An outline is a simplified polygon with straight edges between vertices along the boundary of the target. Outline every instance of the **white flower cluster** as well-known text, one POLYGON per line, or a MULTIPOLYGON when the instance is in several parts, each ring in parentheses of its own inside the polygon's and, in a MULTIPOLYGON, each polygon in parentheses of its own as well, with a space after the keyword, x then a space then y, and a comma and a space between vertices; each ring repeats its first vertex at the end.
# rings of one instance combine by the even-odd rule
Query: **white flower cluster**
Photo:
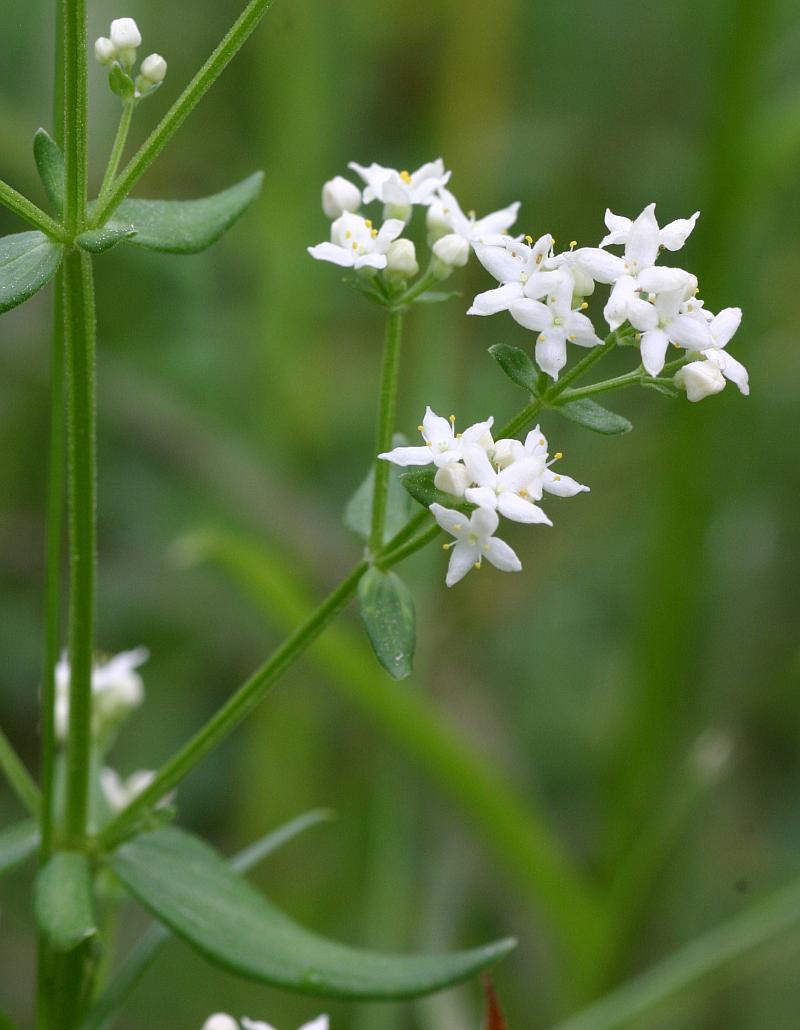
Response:
MULTIPOLYGON (((148 651, 141 647, 95 663, 92 674, 92 732, 97 737, 114 727, 144 701, 144 689, 142 679, 137 670, 149 657, 148 651)), ((62 655, 55 669, 55 728, 58 739, 65 742, 68 732, 69 716, 70 666, 66 655, 62 655)))
POLYGON ((602 315, 612 332, 628 321, 637 331, 644 369, 652 376, 658 376, 664 367, 669 343, 697 358, 679 370, 674 381, 685 390, 693 402, 723 389, 726 378, 734 382, 743 394, 749 393, 747 370, 724 350, 741 322, 741 309, 728 307, 715 316, 699 301, 697 277, 683 269, 656 265, 660 250, 677 251, 684 245, 700 213, 659 228, 653 203, 634 220, 606 212, 607 234, 598 247, 577 248, 574 241, 567 252, 555 253, 553 236, 547 234, 534 241, 530 236, 473 244, 478 259, 501 285, 476 297, 468 314, 485 316, 508 310, 519 324, 537 333, 535 355, 538 366, 555 381, 567 361, 567 342, 590 348, 602 343, 585 311, 597 283, 612 287, 602 315), (623 245, 623 255, 610 254, 605 247, 623 245))
POLYGON ((492 419, 471 426, 462 433, 456 433, 453 418, 449 420, 435 414, 429 407, 419 428, 425 442, 425 446, 396 448, 378 456, 401 467, 435 465, 434 486, 456 499, 476 506, 469 516, 434 502, 430 508, 439 525, 456 539, 444 548, 452 551, 446 578, 448 587, 457 584, 473 567, 480 568, 483 558, 502 571, 520 571, 521 564, 515 552, 503 541, 495 537, 500 515, 519 523, 553 525, 538 503, 546 492, 563 497, 570 497, 590 489, 567 476, 555 473, 551 466, 563 456, 558 452, 548 461, 548 443, 537 425, 523 442, 515 439, 494 440, 491 433, 492 419))
MULTIPOLYGON (((137 51, 142 42, 142 37, 136 22, 131 18, 120 18, 111 22, 110 37, 101 37, 96 40, 94 47, 96 59, 102 65, 110 67, 118 63, 127 75, 131 74, 136 61, 137 51)), ((135 83, 135 98, 140 99, 155 90, 165 79, 167 72, 167 62, 160 54, 151 54, 142 61, 135 83)))
POLYGON ((428 241, 431 247, 434 273, 444 279, 456 268, 467 264, 472 246, 481 243, 501 242, 517 218, 519 203, 480 219, 473 214, 465 215, 451 192, 446 188, 451 176, 440 158, 412 172, 384 167, 374 163, 366 167, 353 162, 349 166, 363 179, 363 189, 340 175, 325 184, 322 193, 323 212, 333 220, 330 241, 309 248, 309 253, 316 259, 355 269, 384 270, 389 279, 405 280, 419 273, 415 244, 407 238, 401 238, 416 206, 427 208, 428 241), (362 206, 378 201, 383 205, 383 225, 379 228, 361 213, 362 206))
MULTIPOLYGON (((204 1024, 202 1030, 240 1030, 240 1026, 244 1030, 276 1030, 273 1026, 264 1022, 251 1020, 247 1018, 243 1018, 239 1021, 224 1013, 218 1013, 209 1017, 204 1024)), ((329 1030, 329 1016, 323 1015, 304 1025, 298 1030, 329 1030)))

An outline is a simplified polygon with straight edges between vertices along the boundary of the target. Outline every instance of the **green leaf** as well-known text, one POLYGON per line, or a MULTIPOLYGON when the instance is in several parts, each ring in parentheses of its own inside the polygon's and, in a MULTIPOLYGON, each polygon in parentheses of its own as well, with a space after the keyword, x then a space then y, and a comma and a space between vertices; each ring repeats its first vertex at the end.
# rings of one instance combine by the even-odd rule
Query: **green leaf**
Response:
POLYGON ((680 391, 676 388, 665 383, 650 381, 644 377, 640 385, 647 388, 652 389, 669 398, 674 399, 680 396, 680 391))
POLYGON ((217 240, 231 227, 258 196, 263 182, 263 173, 258 172, 223 192, 201 199, 185 201, 174 201, 127 199, 120 205, 107 227, 132 226, 137 232, 128 242, 148 249, 175 254, 193 254, 204 250, 217 240))
POLYGON ((358 591, 359 611, 374 651, 380 663, 395 680, 402 680, 411 674, 416 643, 415 609, 411 593, 398 575, 391 571, 385 572, 373 566, 360 580, 358 591))
POLYGON ((567 419, 595 432, 607 435, 615 435, 630 432, 633 428, 632 423, 624 417, 610 411, 588 398, 584 398, 558 405, 555 409, 567 419))
POLYGON ((43 128, 39 128, 34 136, 34 157, 39 175, 52 205, 58 215, 62 216, 65 185, 64 157, 59 146, 43 128))
POLYGON ((38 925, 56 951, 66 953, 97 933, 93 910, 91 876, 88 858, 85 854, 70 852, 57 852, 39 874, 36 881, 34 906, 38 925))
POLYGON ((302 993, 362 1000, 416 997, 465 980, 503 957, 513 948, 515 942, 507 940, 467 952, 438 956, 396 956, 353 949, 327 940, 298 926, 239 877, 205 842, 177 829, 164 829, 125 843, 111 859, 111 866, 122 883, 150 911, 209 960, 244 977, 302 993))
POLYGON ((113 222, 98 230, 90 230, 83 233, 76 238, 76 243, 84 250, 93 254, 102 254, 136 235, 137 231, 132 225, 124 225, 113 222))
POLYGON ((429 304, 442 303, 463 296, 462 291, 429 291, 422 294, 412 302, 416 304, 429 304))
POLYGON ((55 274, 62 260, 63 248, 38 231, 32 231, 0 238, 0 313, 7 311, 27 300, 47 283, 55 274))
MULTIPOLYGON (((375 471, 372 467, 366 478, 347 504, 343 514, 343 520, 346 527, 365 540, 369 538, 371 530, 371 518, 375 471)), ((410 516, 410 499, 407 492, 402 487, 399 468, 392 464, 390 468, 384 536, 385 543, 404 527, 410 516)), ((393 438, 393 446, 406 446, 408 441, 402 434, 396 434, 393 438)))
POLYGON ((536 393, 536 388, 538 372, 532 360, 524 350, 516 347, 504 344, 498 344, 489 348, 489 352, 513 383, 521 387, 530 393, 536 393))
POLYGON ((400 482, 405 489, 418 503, 427 508, 434 502, 438 503, 448 508, 465 512, 474 510, 474 506, 470 505, 461 498, 456 497, 438 489, 434 484, 435 470, 430 468, 424 468, 410 472, 406 472, 400 475, 400 482))
POLYGON ((123 99, 129 99, 133 97, 135 93, 135 84, 133 80, 123 69, 119 63, 115 62, 112 66, 109 75, 109 85, 112 91, 118 96, 123 99))
POLYGON ((36 823, 32 820, 26 820, 3 830, 0 834, 0 875, 21 864, 36 852, 40 840, 36 823))

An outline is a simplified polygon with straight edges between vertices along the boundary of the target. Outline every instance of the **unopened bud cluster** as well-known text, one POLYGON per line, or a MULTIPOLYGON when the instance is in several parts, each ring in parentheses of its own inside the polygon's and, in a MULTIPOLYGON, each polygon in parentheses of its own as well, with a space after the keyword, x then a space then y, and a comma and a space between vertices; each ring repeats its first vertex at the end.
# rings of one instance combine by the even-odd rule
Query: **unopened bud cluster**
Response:
POLYGON ((134 69, 142 39, 138 26, 132 17, 112 20, 109 37, 101 37, 96 40, 94 48, 97 61, 110 69, 109 81, 112 90, 125 100, 139 100, 153 93, 165 79, 167 72, 167 62, 160 54, 151 54, 142 61, 138 73, 134 79, 134 69))

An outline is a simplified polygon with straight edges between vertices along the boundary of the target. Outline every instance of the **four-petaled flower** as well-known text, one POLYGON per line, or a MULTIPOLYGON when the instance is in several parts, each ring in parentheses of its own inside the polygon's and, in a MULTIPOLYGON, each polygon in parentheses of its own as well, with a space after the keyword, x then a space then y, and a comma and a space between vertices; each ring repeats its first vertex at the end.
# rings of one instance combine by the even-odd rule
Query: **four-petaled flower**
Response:
POLYGON ((451 173, 445 170, 444 161, 440 158, 423 165, 412 174, 406 170, 400 171, 373 163, 367 167, 351 161, 349 167, 360 175, 366 185, 362 195, 365 205, 376 199, 384 204, 386 216, 409 220, 414 205, 428 206, 433 202, 436 192, 449 181, 451 173))
POLYGON ((707 325, 703 319, 697 319, 682 310, 686 298, 684 288, 656 293, 653 303, 638 297, 630 301, 628 317, 631 324, 641 332, 641 350, 643 366, 651 376, 657 376, 664 366, 666 351, 670 342, 681 348, 700 352, 711 345, 711 335, 707 325))
MULTIPOLYGON (((694 228, 701 212, 697 211, 689 219, 677 219, 658 229, 658 238, 659 246, 671 251, 676 251, 682 248, 694 228)), ((629 218, 615 214, 606 208, 605 223, 609 232, 598 245, 602 248, 610 245, 621 244, 626 244, 634 222, 629 218)), ((650 207, 655 208, 654 204, 650 207)))
POLYGON ((475 212, 464 213, 457 199, 449 190, 442 188, 428 209, 427 218, 428 227, 434 235, 443 235, 453 233, 461 237, 471 245, 478 244, 502 244, 506 235, 517 219, 521 202, 515 202, 507 207, 478 219, 475 212))
POLYGON ((398 219, 388 219, 379 230, 374 227, 372 221, 346 210, 331 226, 331 242, 325 242, 308 248, 308 253, 315 259, 330 262, 341 267, 383 269, 387 266, 387 252, 392 242, 400 236, 405 227, 405 223, 398 219))
POLYGON ((512 462, 499 470, 494 467, 483 448, 468 445, 464 453, 464 462, 471 478, 477 485, 466 490, 464 496, 467 501, 487 511, 497 511, 509 520, 522 523, 553 525, 542 509, 531 500, 531 491, 537 485, 542 473, 539 463, 535 458, 526 456, 512 462))
POLYGON ((452 549, 446 579, 447 586, 451 587, 464 578, 472 568, 479 568, 484 558, 501 571, 520 571, 522 567, 518 557, 508 544, 494 536, 499 524, 499 518, 496 511, 478 508, 468 516, 434 502, 430 509, 440 527, 456 538, 454 543, 444 545, 445 549, 452 549))
POLYGON ((488 316, 510 309, 513 303, 524 298, 538 300, 563 280, 563 274, 558 270, 545 270, 547 259, 552 255, 553 237, 547 233, 534 242, 528 237, 529 243, 510 238, 499 244, 476 244, 474 248, 479 261, 501 285, 476 296, 467 314, 472 315, 488 316))
POLYGON ((675 376, 675 383, 684 388, 690 401, 697 401, 722 390, 726 379, 731 380, 746 397, 749 393, 749 376, 746 368, 728 353, 725 348, 736 332, 741 322, 742 314, 741 309, 732 307, 724 309, 714 316, 701 310, 698 315, 706 320, 711 346, 701 350, 704 359, 691 362, 679 369, 675 376))
POLYGON ((425 441, 425 446, 409 447, 398 447, 389 452, 380 453, 378 457, 404 467, 434 464, 438 468, 442 468, 450 464, 461 460, 465 447, 471 444, 483 446, 485 440, 491 445, 490 431, 493 423, 493 419, 473 425, 461 433, 456 433, 453 418, 449 420, 434 413, 428 406, 422 424, 418 427, 425 441))

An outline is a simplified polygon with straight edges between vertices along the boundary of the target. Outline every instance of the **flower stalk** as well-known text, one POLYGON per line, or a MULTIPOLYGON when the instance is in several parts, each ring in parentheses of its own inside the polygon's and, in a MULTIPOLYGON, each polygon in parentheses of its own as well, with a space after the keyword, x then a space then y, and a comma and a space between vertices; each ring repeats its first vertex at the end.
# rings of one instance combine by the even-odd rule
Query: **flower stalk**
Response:
MULTIPOLYGON (((383 354, 377 422, 375 454, 390 450, 395 426, 402 336, 403 316, 401 310, 393 309, 388 314, 383 354)), ((369 545, 373 554, 381 550, 385 526, 390 468, 385 461, 376 458, 371 530, 369 545)))

